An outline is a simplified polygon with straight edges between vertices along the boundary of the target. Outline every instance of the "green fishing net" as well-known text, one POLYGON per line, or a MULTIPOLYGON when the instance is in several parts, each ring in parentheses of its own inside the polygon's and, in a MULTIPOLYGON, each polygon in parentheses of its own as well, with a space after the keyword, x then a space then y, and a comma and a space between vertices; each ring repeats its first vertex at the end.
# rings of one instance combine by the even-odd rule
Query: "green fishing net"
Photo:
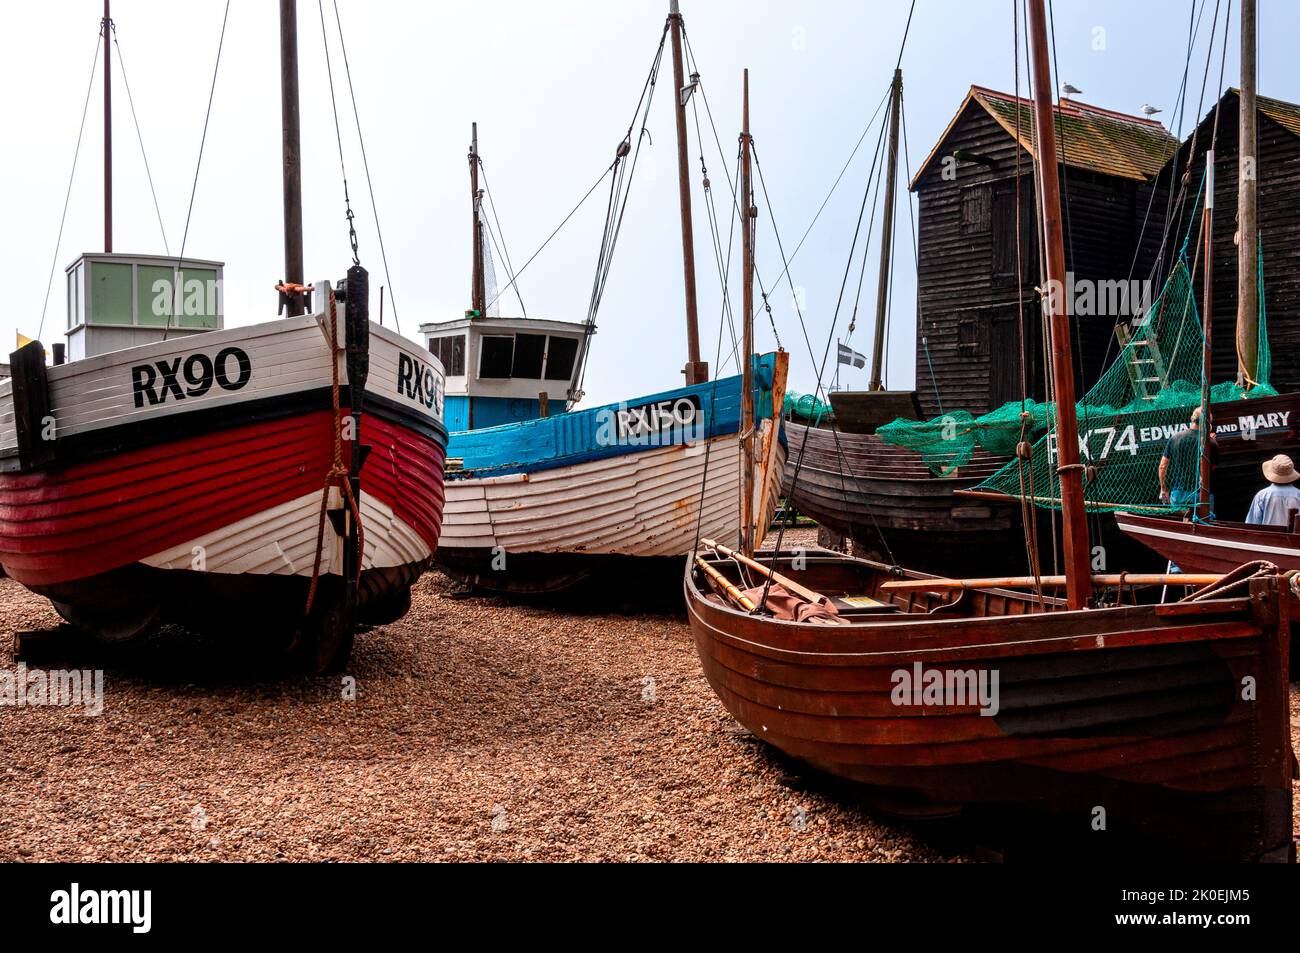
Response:
POLYGON ((830 405, 811 394, 801 394, 787 392, 784 399, 784 414, 787 418, 803 423, 807 423, 815 426, 832 413, 832 409, 830 405))
MULTIPOLYGON (((1172 453, 1167 480, 1174 499, 1161 501, 1158 469, 1171 437, 1188 428, 1193 410, 1201 404, 1203 337, 1189 265, 1183 253, 1156 300, 1115 331, 1122 345, 1119 355, 1077 405, 1081 463, 1085 466, 1085 497, 1090 511, 1128 509, 1151 513, 1184 511, 1196 493, 1199 475, 1198 435, 1172 453)), ((1030 401, 1009 403, 978 417, 959 410, 928 421, 896 420, 876 431, 885 442, 917 451, 936 475, 950 475, 970 461, 976 449, 1014 458, 975 489, 1016 496, 1031 495, 1040 506, 1059 507, 1060 489, 1056 458, 1055 410, 1052 404, 1030 401), (1016 453, 1023 441, 1029 453, 1016 453)), ((1268 382, 1272 367, 1262 303, 1259 318, 1258 383, 1247 390, 1230 381, 1212 386, 1211 404, 1277 394, 1268 382)))

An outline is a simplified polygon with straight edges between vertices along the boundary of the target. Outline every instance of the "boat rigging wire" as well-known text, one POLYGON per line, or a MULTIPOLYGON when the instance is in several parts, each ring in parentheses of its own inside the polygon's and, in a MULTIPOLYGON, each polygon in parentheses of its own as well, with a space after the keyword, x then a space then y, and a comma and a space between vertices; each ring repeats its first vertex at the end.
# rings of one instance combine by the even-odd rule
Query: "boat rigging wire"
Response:
MULTIPOLYGON (((359 266, 358 240, 355 228, 355 218, 350 202, 340 125, 338 117, 328 38, 323 10, 323 3, 318 0, 318 6, 331 104, 339 157, 346 217, 353 264, 359 266)), ((397 311, 394 306, 394 317, 396 322, 397 311)))
POLYGON ((98 64, 100 48, 103 42, 103 33, 102 28, 92 58, 92 68, 89 79, 70 173, 54 251, 50 268, 37 336, 38 341, 42 333, 54 272, 56 267, 70 199, 81 144, 83 137, 86 117, 98 64))
MULTIPOLYGON (((333 5, 340 48, 343 58, 348 88, 371 207, 386 280, 389 300, 392 306, 394 320, 397 331, 401 333, 400 321, 379 217, 368 162, 368 156, 364 141, 346 46, 337 0, 333 0, 333 5)), ((333 92, 331 84, 331 97, 333 92)))
POLYGON ((205 114, 204 121, 182 238, 180 250, 173 268, 173 287, 172 302, 163 331, 162 339, 166 340, 172 325, 175 309, 175 304, 180 298, 178 285, 181 265, 184 258, 202 160, 205 148, 216 84, 221 60, 230 5, 230 0, 226 0, 205 114))
POLYGON ((126 71, 123 57, 118 39, 116 23, 110 19, 110 26, 114 47, 117 52, 118 61, 139 145, 152 199, 161 233, 165 254, 170 255, 166 233, 141 131, 126 71))
POLYGON ((597 179, 550 234, 533 253, 505 287, 498 290, 497 295, 484 306, 488 308, 497 301, 502 294, 514 285, 518 279, 550 242, 580 209, 601 184, 614 170, 616 163, 605 167, 597 179))
POLYGON ((577 373, 571 399, 578 400, 582 396, 587 366, 586 356, 613 260, 615 250, 629 199, 643 143, 651 139, 647 125, 669 29, 666 21, 657 50, 627 131, 617 150, 613 166, 614 172, 607 206, 605 226, 589 303, 577 373), (635 147, 630 144, 641 116, 635 147), (630 152, 631 163, 625 161, 630 152))
MULTIPOLYGON (((484 189, 493 220, 496 224, 496 232, 500 237, 500 247, 499 252, 506 266, 508 276, 511 278, 511 283, 520 306, 523 317, 527 317, 526 307, 522 299, 520 288, 514 281, 514 271, 507 246, 503 228, 500 222, 495 204, 487 177, 485 165, 480 155, 477 159, 480 171, 483 175, 484 189)), ((494 235, 493 242, 495 248, 496 240, 494 235)), ((490 227, 489 234, 493 234, 490 227)))

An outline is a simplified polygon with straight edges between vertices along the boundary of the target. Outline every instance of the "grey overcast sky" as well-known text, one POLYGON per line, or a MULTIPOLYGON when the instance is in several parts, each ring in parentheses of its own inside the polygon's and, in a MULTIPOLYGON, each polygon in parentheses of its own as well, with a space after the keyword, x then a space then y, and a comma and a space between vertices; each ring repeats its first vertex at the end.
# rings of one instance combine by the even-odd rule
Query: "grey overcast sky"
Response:
MULTIPOLYGON (((609 163, 625 130, 660 38, 669 0, 479 0, 471 3, 338 0, 402 331, 415 338, 421 321, 458 315, 469 305, 470 211, 466 160, 471 120, 479 123, 481 151, 511 258, 521 266, 609 163)), ((887 89, 903 32, 907 2, 682 0, 684 17, 727 158, 720 158, 707 125, 705 156, 726 226, 725 178, 734 163, 742 68, 750 67, 752 128, 786 251, 792 251, 887 89)), ((80 252, 102 249, 102 73, 97 73, 44 327, 41 315, 102 9, 99 0, 6 3, 6 49, 0 60, 3 212, 0 246, 8 279, 0 336, 13 343, 15 331, 56 341, 64 323, 63 267, 80 252)), ((282 265, 278 16, 273 0, 233 0, 185 253, 224 261, 227 326, 271 319, 282 265)), ((680 385, 685 344, 670 69, 668 57, 604 300, 587 380, 588 404, 642 395, 680 385)), ((172 255, 180 247, 224 5, 223 0, 114 0, 112 12, 172 255)), ((1084 102, 1129 112, 1154 103, 1168 124, 1183 71, 1191 0, 1054 0, 1060 78, 1083 90, 1084 102)), ((1009 90, 1013 84, 1012 0, 919 0, 903 60, 909 161, 916 169, 974 84, 1009 90)), ((317 3, 299 0, 307 279, 340 277, 350 260, 317 3)), ((791 268, 817 353, 827 340, 876 136, 873 129, 791 268)), ((519 283, 529 316, 579 320, 589 298, 605 209, 598 193, 528 268, 519 283)), ((115 251, 159 253, 163 247, 119 64, 114 56, 115 251)), ((1300 3, 1260 0, 1260 93, 1300 102, 1300 3)), ((906 207, 901 205, 887 382, 905 388, 914 378, 914 270, 906 207)), ((386 284, 336 45, 332 55, 361 254, 375 285, 386 284)), ((693 140, 691 147, 702 338, 713 363, 722 302, 693 140)), ((816 376, 786 287, 771 295, 778 332, 792 356, 792 388, 810 390, 816 376)), ((759 270, 771 282, 782 270, 767 211, 760 197, 759 270)), ((874 236, 854 346, 869 351, 875 289, 874 236)), ((1214 3, 1209 3, 1192 60, 1191 108, 1195 110, 1214 3)), ((1224 84, 1237 83, 1237 39, 1234 7, 1224 84)), ((1218 93, 1218 39, 1205 105, 1218 93)), ((773 332, 760 314, 757 343, 772 348, 773 332)), ((842 333, 856 283, 856 265, 839 326, 842 333)))

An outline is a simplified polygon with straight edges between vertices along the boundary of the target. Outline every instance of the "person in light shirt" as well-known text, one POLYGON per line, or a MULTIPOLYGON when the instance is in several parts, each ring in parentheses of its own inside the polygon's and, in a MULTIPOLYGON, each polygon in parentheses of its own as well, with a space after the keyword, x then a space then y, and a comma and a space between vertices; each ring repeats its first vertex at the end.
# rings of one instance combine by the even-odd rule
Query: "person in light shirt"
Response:
POLYGON ((1262 470, 1270 485, 1259 491, 1254 498, 1246 519, 1247 524, 1289 526, 1292 512, 1300 511, 1300 490, 1293 485, 1300 476, 1289 456, 1279 455, 1262 464, 1262 470))

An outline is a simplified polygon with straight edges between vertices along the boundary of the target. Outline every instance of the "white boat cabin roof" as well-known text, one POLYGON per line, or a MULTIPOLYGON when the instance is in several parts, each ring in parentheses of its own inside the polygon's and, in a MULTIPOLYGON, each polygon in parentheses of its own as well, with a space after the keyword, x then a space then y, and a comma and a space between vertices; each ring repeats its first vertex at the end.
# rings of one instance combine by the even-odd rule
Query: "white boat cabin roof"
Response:
POLYGON ((81 254, 65 268, 67 316, 65 329, 68 360, 79 360, 130 347, 179 336, 224 328, 222 284, 224 263, 202 259, 116 253, 85 253, 81 254))
POLYGON ((596 332, 585 323, 520 317, 463 317, 426 323, 419 327, 429 351, 441 359, 446 375, 446 395, 454 396, 537 399, 539 393, 547 392, 556 399, 562 399, 572 385, 586 334, 596 332))

